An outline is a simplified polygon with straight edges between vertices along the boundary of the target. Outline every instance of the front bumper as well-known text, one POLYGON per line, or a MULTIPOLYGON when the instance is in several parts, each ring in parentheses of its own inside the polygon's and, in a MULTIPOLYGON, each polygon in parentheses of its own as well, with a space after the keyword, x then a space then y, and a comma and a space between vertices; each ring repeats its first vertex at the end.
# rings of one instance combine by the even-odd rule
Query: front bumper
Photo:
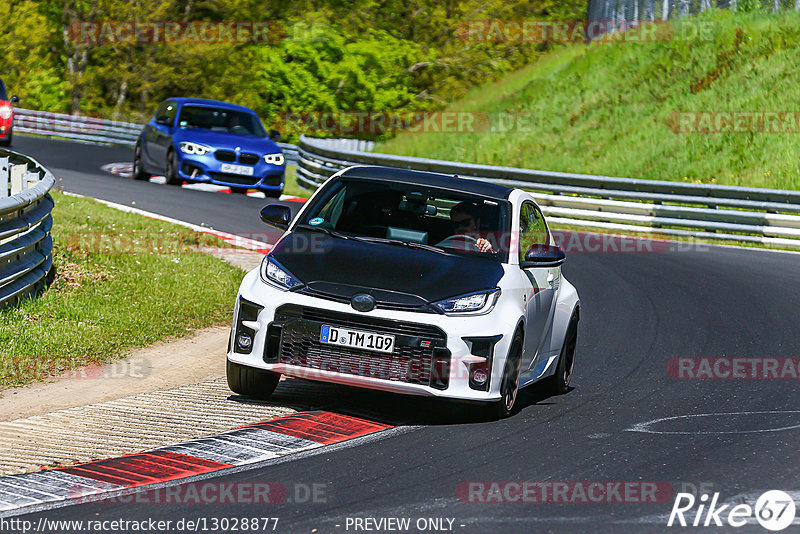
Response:
MULTIPOLYGON (((268 164, 261 159, 254 165, 244 165, 253 168, 253 176, 226 173, 222 173, 222 166, 226 162, 218 161, 212 153, 201 155, 188 155, 178 151, 178 174, 181 179, 191 182, 206 183, 228 187, 241 188, 241 187, 252 188, 268 193, 270 192, 279 193, 283 191, 284 184, 285 164, 280 166, 268 164)), ((233 163, 240 166, 242 163, 233 163)))
POLYGON ((505 322, 499 304, 491 314, 469 317, 452 317, 438 314, 378 309, 364 313, 355 311, 349 305, 294 292, 286 292, 265 284, 256 269, 245 276, 237 299, 227 358, 233 362, 295 377, 406 394, 421 395, 463 400, 492 401, 500 399, 500 385, 506 357, 516 324, 505 322), (395 335, 397 343, 393 354, 388 355, 357 349, 340 349, 318 343, 319 328, 322 324, 395 335), (490 338, 494 340, 488 386, 480 391, 470 380, 470 371, 479 359, 472 338, 490 338), (252 338, 252 344, 247 354, 236 344, 237 328, 245 328, 252 338))

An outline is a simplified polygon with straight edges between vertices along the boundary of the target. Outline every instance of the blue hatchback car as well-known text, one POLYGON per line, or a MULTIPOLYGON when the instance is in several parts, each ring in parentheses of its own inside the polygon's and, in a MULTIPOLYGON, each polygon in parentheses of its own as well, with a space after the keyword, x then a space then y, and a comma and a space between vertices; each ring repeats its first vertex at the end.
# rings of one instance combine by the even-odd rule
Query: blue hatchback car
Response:
POLYGON ((161 103, 152 118, 145 126, 135 147, 133 169, 134 179, 147 180, 153 174, 164 174, 168 184, 177 185, 187 182, 208 183, 230 187, 233 192, 243 193, 252 188, 262 191, 268 196, 279 197, 283 191, 285 167, 284 155, 275 141, 280 136, 274 130, 268 135, 255 112, 246 107, 220 101, 184 98, 171 98, 161 103))

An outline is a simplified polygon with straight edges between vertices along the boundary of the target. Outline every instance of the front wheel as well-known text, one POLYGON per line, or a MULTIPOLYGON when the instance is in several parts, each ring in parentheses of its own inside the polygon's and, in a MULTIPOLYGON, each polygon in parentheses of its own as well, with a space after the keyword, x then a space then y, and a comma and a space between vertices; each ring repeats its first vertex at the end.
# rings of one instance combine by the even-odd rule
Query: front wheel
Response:
POLYGON ((178 175, 178 165, 177 158, 174 151, 170 150, 167 155, 165 178, 166 178, 166 183, 170 185, 182 185, 183 181, 178 175))
POLYGON ((241 395, 258 399, 265 400, 269 398, 277 386, 280 379, 280 374, 238 364, 227 360, 226 371, 228 386, 234 392, 241 395))
POLYGON ((13 132, 9 132, 8 136, 5 140, 0 140, 0 145, 3 146, 10 147, 12 143, 13 132))
POLYGON ((500 419, 510 416, 513 411, 519 391, 519 382, 522 351, 522 335, 518 332, 515 336, 513 341, 505 364, 501 388, 501 399, 492 405, 492 411, 495 418, 500 419))

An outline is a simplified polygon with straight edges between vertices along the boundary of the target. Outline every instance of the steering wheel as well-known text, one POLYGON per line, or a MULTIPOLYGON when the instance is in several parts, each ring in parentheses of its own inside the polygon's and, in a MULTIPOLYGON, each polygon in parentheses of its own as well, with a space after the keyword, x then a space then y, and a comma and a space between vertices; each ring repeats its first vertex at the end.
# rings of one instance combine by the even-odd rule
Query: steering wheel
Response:
POLYGON ((463 234, 456 234, 448 237, 436 244, 436 246, 454 248, 462 248, 457 246, 452 246, 460 242, 467 245, 471 245, 476 248, 474 249, 481 250, 477 243, 478 239, 472 236, 463 234))

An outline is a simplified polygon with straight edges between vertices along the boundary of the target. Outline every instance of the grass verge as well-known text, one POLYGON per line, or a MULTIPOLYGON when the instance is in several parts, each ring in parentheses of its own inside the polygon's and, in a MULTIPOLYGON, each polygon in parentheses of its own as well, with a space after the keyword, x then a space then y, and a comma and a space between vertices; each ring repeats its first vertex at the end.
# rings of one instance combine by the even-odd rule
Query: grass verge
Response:
POLYGON ((0 313, 0 389, 24 384, 88 365, 112 362, 132 349, 184 335, 193 330, 229 321, 242 271, 219 259, 197 252, 198 247, 227 247, 224 243, 210 236, 170 224, 115 210, 90 199, 73 197, 53 192, 55 203, 53 232, 56 278, 53 284, 41 297, 0 313))
POLYGON ((524 69, 471 92, 465 98, 448 106, 451 111, 483 112, 493 119, 489 128, 478 132, 428 133, 406 132, 376 148, 377 152, 497 165, 615 176, 800 190, 800 127, 796 104, 800 96, 800 12, 788 11, 775 14, 765 12, 735 13, 728 10, 712 10, 690 20, 700 32, 654 42, 625 42, 572 45, 555 50, 524 69), (789 112, 773 123, 760 113, 789 112), (686 116, 699 118, 685 129, 682 122, 686 116), (744 112, 735 119, 717 112, 744 112))

